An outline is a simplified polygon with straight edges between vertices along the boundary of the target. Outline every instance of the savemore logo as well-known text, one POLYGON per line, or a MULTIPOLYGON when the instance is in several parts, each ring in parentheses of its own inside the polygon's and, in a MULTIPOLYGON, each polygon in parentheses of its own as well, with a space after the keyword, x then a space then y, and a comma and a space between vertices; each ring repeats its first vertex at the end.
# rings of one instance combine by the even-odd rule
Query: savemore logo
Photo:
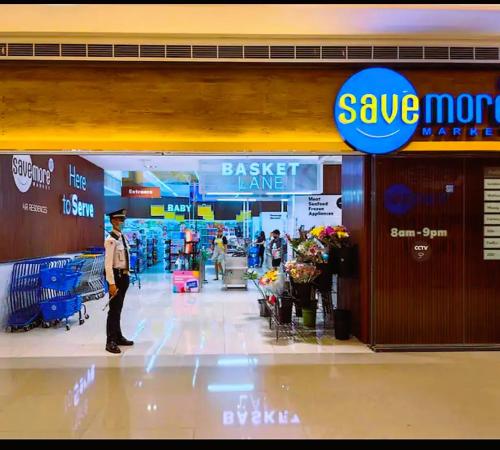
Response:
POLYGON ((51 157, 48 161, 48 168, 42 168, 32 163, 31 155, 14 155, 12 158, 12 172, 15 183, 20 192, 25 193, 33 186, 42 189, 50 189, 51 180, 51 176, 54 170, 54 161, 51 157))
POLYGON ((416 130, 419 119, 419 99, 413 85, 402 75, 392 70, 385 68, 369 68, 356 73, 347 80, 341 88, 337 96, 334 107, 334 119, 339 132, 344 140, 355 149, 362 152, 373 154, 383 154, 392 152, 402 147, 409 141, 416 130))

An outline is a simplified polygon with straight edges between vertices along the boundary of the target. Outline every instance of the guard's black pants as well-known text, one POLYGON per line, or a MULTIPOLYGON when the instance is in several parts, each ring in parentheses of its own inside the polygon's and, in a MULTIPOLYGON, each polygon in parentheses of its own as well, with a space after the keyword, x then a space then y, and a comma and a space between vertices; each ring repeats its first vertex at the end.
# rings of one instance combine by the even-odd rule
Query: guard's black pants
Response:
POLYGON ((107 342, 118 342, 123 336, 121 330, 120 319, 121 321, 121 313, 125 296, 128 289, 130 280, 129 275, 125 275, 121 271, 114 269, 114 274, 116 286, 118 288, 118 292, 115 297, 112 298, 109 303, 109 307, 107 319, 107 342))

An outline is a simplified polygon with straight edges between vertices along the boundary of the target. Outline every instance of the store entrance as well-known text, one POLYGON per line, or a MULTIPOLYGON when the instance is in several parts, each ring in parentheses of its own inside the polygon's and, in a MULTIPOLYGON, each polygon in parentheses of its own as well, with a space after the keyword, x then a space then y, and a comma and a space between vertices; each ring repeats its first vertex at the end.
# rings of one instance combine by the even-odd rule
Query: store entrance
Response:
MULTIPOLYGON (((308 229, 315 225, 341 224, 340 189, 340 157, 237 157, 219 156, 198 158, 190 156, 155 156, 148 159, 143 156, 107 156, 87 155, 86 159, 104 170, 104 205, 107 212, 123 208, 128 211, 124 231, 131 245, 132 264, 135 280, 140 284, 149 274, 172 274, 177 271, 200 271, 198 283, 181 286, 174 283, 173 290, 195 292, 208 282, 220 278, 224 288, 248 288, 248 283, 241 278, 248 268, 270 269, 274 263, 270 242, 274 231, 279 231, 279 237, 283 243, 282 259, 284 264, 288 256, 287 235, 294 236, 301 226, 308 229)), ((110 219, 105 216, 105 231, 111 231, 110 219)))
MULTIPOLYGON (((75 261, 94 258, 96 262, 112 227, 108 213, 126 209, 126 219, 122 229, 130 245, 130 282, 122 312, 122 327, 126 337, 138 343, 128 352, 138 355, 259 354, 315 352, 369 351, 353 337, 342 342, 336 339, 332 323, 332 312, 337 306, 337 275, 327 271, 327 250, 314 254, 322 245, 310 235, 303 249, 312 262, 305 269, 298 257, 296 244, 304 231, 331 229, 342 224, 341 170, 342 158, 338 156, 267 156, 199 155, 181 156, 110 154, 91 153, 79 155, 3 155, 5 206, 11 215, 6 226, 32 237, 30 246, 16 241, 1 255, 5 285, 16 285, 16 261, 24 263, 52 258, 75 261), (306 273, 310 265, 324 267, 326 289, 312 288, 313 275, 306 273), (7 173, 30 165, 51 175, 29 182, 28 171, 7 173), (294 288, 290 280, 297 276, 294 288)), ((96 295, 82 298, 89 316, 79 327, 77 314, 68 318, 71 329, 66 336, 68 346, 53 345, 56 334, 66 330, 54 321, 34 322, 27 334, 9 333, 4 336, 25 356, 34 356, 40 342, 50 341, 50 354, 65 356, 72 344, 91 346, 90 354, 102 354, 106 335, 106 284, 103 280, 103 268, 96 264, 96 280, 81 277, 78 286, 51 285, 50 300, 81 294, 83 280, 95 289, 96 295)), ((17 300, 25 294, 5 292, 3 324, 8 324, 17 300)), ((44 300, 38 294, 47 290, 41 281, 41 290, 33 291, 31 307, 44 300)))

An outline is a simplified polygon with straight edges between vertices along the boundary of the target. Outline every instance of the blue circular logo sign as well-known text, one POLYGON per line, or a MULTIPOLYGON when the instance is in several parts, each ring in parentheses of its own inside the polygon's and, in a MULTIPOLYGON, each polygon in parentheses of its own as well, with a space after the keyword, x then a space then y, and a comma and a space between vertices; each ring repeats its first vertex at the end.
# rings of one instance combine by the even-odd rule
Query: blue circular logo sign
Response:
POLYGON ((403 184, 396 184, 388 187, 384 193, 384 207, 391 213, 397 215, 403 215, 409 212, 416 204, 416 196, 412 190, 407 186, 403 184))
POLYGON ((356 73, 347 80, 341 88, 335 101, 334 110, 334 119, 338 130, 344 141, 357 150, 371 154, 384 154, 392 152, 401 148, 410 140, 417 127, 419 119, 419 101, 415 88, 404 76, 392 70, 384 68, 369 68, 356 73))

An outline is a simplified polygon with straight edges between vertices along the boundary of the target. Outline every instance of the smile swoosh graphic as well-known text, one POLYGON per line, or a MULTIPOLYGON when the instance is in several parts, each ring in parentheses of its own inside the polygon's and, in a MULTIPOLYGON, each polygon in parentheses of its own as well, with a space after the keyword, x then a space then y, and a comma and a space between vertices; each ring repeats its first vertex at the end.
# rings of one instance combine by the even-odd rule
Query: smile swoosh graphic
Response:
POLYGON ((366 136, 372 138, 385 138, 390 137, 396 134, 401 130, 399 129, 392 133, 385 135, 373 135, 369 134, 358 128, 355 130, 366 136))

